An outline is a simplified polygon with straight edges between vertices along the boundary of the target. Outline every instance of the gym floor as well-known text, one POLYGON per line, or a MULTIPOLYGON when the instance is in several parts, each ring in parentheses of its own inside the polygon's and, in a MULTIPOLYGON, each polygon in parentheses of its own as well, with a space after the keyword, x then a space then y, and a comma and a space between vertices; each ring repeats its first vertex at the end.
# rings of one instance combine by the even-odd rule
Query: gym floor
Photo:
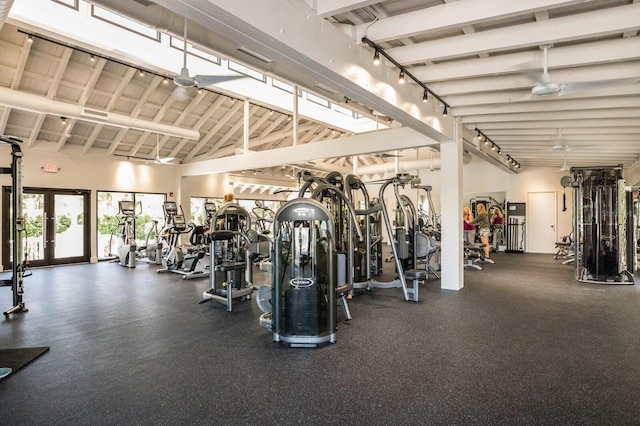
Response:
MULTIPOLYGON (((157 274, 151 264, 128 269, 111 262, 38 269, 25 282, 28 312, 0 320, 0 349, 50 345, 51 350, 31 364, 0 382, 0 412, 3 425, 87 424, 244 424, 331 424, 356 425, 389 424, 638 424, 640 417, 640 284, 609 286, 575 283, 572 268, 554 260, 552 255, 494 253, 495 264, 486 264, 483 270, 465 269, 465 286, 460 292, 442 290, 434 278, 420 288, 420 303, 404 302, 400 288, 357 292, 350 304, 353 321, 339 324, 336 344, 317 349, 293 349, 273 343, 269 332, 258 325, 259 310, 253 301, 236 302, 232 314, 221 304, 197 304, 208 285, 206 279, 185 281, 175 274, 157 274)), ((7 308, 12 303, 9 288, 1 288, 0 299, 7 308)))

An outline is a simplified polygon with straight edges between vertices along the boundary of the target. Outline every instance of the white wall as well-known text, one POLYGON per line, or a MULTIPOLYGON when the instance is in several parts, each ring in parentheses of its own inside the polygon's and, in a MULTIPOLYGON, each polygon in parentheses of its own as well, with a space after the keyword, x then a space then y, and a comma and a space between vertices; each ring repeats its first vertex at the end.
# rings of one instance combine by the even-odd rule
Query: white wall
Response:
POLYGON ((563 203, 562 198, 564 190, 560 183, 561 177, 568 174, 568 172, 563 172, 556 168, 525 168, 516 175, 510 175, 508 181, 507 190, 507 200, 510 202, 527 202, 527 193, 532 192, 544 192, 555 191, 557 194, 557 216, 558 220, 557 225, 557 240, 559 241, 561 237, 570 233, 572 229, 572 188, 566 188, 566 200, 567 210, 563 212, 563 203))
MULTIPOLYGON (((33 151, 26 151, 23 156, 22 174, 23 178, 23 187, 40 188, 91 190, 91 229, 90 233, 91 241, 91 261, 97 261, 96 249, 96 191, 129 191, 159 193, 166 193, 168 199, 179 200, 180 190, 180 183, 177 172, 177 167, 173 166, 140 163, 99 158, 33 151), (60 169, 58 173, 43 173, 42 166, 52 163, 56 164, 60 169)), ((8 147, 3 147, 0 151, 0 167, 8 167, 11 163, 11 155, 8 147)), ((1 186, 11 186, 11 180, 10 175, 0 175, 0 182, 1 186)))
MULTIPOLYGON (((166 193, 168 198, 177 201, 188 209, 189 196, 222 196, 231 190, 229 180, 234 178, 224 174, 214 174, 194 177, 180 178, 178 167, 73 155, 27 151, 23 158, 23 183, 24 187, 83 189, 91 191, 91 256, 94 261, 96 257, 95 237, 96 191, 129 191, 159 193, 166 193), (41 168, 47 163, 55 163, 61 170, 57 173, 44 173, 41 168)), ((526 168, 516 175, 505 172, 475 157, 463 169, 464 193, 506 192, 507 202, 526 202, 528 192, 553 191, 558 192, 558 237, 568 234, 571 230, 571 190, 567 190, 567 211, 562 213, 562 197, 563 189, 560 184, 560 178, 567 173, 551 168, 526 168)), ((446 182, 441 182, 439 172, 424 169, 417 171, 423 184, 433 186, 432 196, 436 211, 440 212, 440 194, 447 189, 446 182)), ((11 158, 8 147, 2 146, 0 150, 0 167, 10 166, 11 158)), ((417 204, 424 192, 407 189, 403 191, 417 204)), ((0 185, 11 185, 9 175, 1 175, 0 185)), ((372 184, 369 188, 371 197, 377 197, 378 186, 372 184)), ((388 204, 393 206, 394 200, 389 188, 388 204)))
POLYGON ((557 240, 571 232, 572 228, 572 190, 567 187, 566 194, 567 211, 562 212, 563 205, 562 198, 564 189, 560 184, 561 177, 568 174, 556 168, 523 168, 516 174, 506 172, 474 156, 472 161, 463 167, 464 194, 472 193, 479 194, 505 191, 507 202, 527 202, 527 193, 532 192, 544 192, 555 191, 557 195, 557 216, 558 220, 557 235, 557 240))

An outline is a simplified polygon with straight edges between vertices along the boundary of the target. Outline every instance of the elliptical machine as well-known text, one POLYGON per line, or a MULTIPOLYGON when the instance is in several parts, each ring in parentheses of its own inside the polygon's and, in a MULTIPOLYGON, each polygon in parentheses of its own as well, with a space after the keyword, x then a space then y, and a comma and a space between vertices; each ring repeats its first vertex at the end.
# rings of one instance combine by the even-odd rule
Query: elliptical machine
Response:
POLYGON ((163 203, 163 208, 165 215, 165 225, 161 233, 163 239, 169 250, 164 260, 165 267, 157 270, 158 273, 170 272, 182 275, 183 279, 189 279, 199 277, 206 277, 208 272, 204 269, 198 270, 196 267, 200 259, 204 258, 204 228, 199 226, 196 232, 196 226, 191 223, 187 224, 185 218, 184 213, 178 213, 178 205, 173 201, 167 201, 163 203), (184 247, 180 246, 180 235, 191 233, 190 239, 191 247, 184 247))
POLYGON ((119 200, 119 227, 121 227, 121 234, 119 235, 118 256, 118 263, 122 266, 131 268, 135 268, 136 264, 136 260, 137 244, 135 238, 135 232, 134 223, 136 216, 134 202, 129 200, 119 200))

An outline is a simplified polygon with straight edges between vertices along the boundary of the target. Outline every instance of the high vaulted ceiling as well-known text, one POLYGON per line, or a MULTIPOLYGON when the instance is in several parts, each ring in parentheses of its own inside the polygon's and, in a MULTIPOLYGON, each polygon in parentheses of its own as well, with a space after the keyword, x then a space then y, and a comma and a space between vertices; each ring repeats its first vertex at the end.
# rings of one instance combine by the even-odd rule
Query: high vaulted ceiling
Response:
MULTIPOLYGON (((332 52, 358 42, 352 57, 373 57, 373 49, 361 41, 365 36, 450 106, 449 113, 463 122, 467 144, 496 157, 485 144, 473 138, 477 128, 500 148, 504 159, 508 155, 523 166, 555 167, 624 164, 626 168, 639 161, 640 145, 640 2, 629 0, 562 1, 558 0, 500 0, 484 1, 408 0, 366 1, 344 0, 280 0, 272 2, 283 22, 273 22, 274 29, 297 17, 285 6, 308 9, 308 14, 342 30, 343 37, 319 47, 317 39, 307 41, 315 48, 332 52), (551 81, 563 88, 560 93, 541 96, 530 93, 543 73, 543 46, 548 46, 548 69, 551 81)), ((246 147, 242 127, 246 125, 243 95, 214 90, 191 93, 187 100, 174 96, 174 86, 163 84, 163 75, 171 76, 175 69, 154 69, 142 75, 137 71, 149 65, 118 54, 118 45, 109 50, 73 43, 36 25, 9 18, 0 32, 0 106, 0 133, 24 138, 28 148, 85 155, 137 157, 173 157, 184 163, 229 156, 246 147), (62 125, 60 111, 67 105, 77 106, 62 125), (92 52, 96 55, 92 62, 86 59, 92 52), (109 121, 99 116, 107 112, 109 121), (29 41, 27 34, 37 35, 29 41)), ((115 12, 122 13, 126 2, 142 9, 159 5, 176 14, 182 13, 217 35, 224 33, 226 45, 204 47, 283 79, 318 94, 326 94, 346 108, 340 89, 350 93, 348 82, 332 88, 330 82, 313 80, 315 76, 281 73, 277 60, 263 62, 257 49, 242 49, 245 40, 233 40, 233 33, 214 26, 216 9, 261 7, 250 1, 174 0, 115 2, 95 1, 104 8, 112 3, 115 12)), ((293 145, 292 129, 297 128, 297 144, 329 140, 352 132, 338 132, 332 123, 301 116, 295 126, 288 111, 270 108, 268 104, 252 102, 248 108, 249 150, 261 151, 293 145)), ((357 101, 356 108, 373 119, 379 110, 384 116, 388 100, 373 96, 347 96, 357 101)), ((331 157, 321 167, 351 168, 352 157, 331 157)), ((292 45, 285 52, 293 62, 309 63, 309 55, 292 45)), ((376 156, 358 156, 359 166, 370 166, 395 159, 376 156)), ((396 65, 383 58, 389 76, 400 72, 396 65)), ((399 114, 392 125, 416 125, 399 114)), ((271 168, 266 173, 290 174, 291 168, 271 168)), ((363 88, 353 80, 353 94, 363 88)), ((179 39, 179 22, 172 34, 179 39)), ((432 155, 429 150, 411 156, 432 155)), ((418 84, 408 80, 420 92, 418 84)), ((235 24, 243 23, 241 15, 235 24)))
POLYGON ((557 0, 431 1, 389 1, 383 2, 327 1, 317 0, 318 10, 332 22, 354 26, 358 37, 365 36, 384 48, 387 53, 451 105, 453 115, 461 118, 467 129, 478 129, 524 166, 560 166, 565 159, 571 165, 632 164, 638 160, 640 149, 640 40, 637 36, 640 28, 640 2, 628 0, 564 1, 557 0), (536 96, 530 92, 543 72, 543 46, 548 46, 548 70, 553 83, 576 83, 555 94, 536 96))

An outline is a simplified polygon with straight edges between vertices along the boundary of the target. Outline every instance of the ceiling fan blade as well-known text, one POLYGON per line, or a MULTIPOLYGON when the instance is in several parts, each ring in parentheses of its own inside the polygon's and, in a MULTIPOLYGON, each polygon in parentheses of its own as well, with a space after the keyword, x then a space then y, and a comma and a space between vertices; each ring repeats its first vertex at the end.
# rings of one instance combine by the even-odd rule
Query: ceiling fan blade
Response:
POLYGON ((179 101, 186 101, 192 98, 193 87, 177 86, 172 93, 171 97, 179 101))
POLYGON ((569 82, 560 84, 560 90, 557 96, 572 94, 579 91, 613 86, 618 85, 622 85, 631 83, 635 83, 639 81, 637 78, 628 78, 626 79, 620 79, 604 80, 581 82, 569 82))
POLYGON ((240 76, 227 76, 205 75, 197 75, 193 77, 195 85, 199 87, 205 87, 211 85, 243 78, 245 77, 240 76))

